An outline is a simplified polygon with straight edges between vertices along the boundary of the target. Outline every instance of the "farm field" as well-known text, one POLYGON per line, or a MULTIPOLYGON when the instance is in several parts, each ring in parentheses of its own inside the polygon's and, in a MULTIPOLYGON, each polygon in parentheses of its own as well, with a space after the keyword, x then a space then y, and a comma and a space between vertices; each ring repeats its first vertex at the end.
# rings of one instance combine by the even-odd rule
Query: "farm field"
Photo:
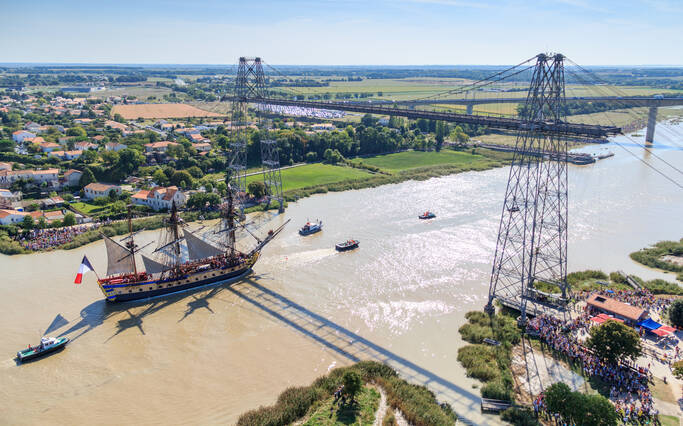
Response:
POLYGON ((416 151, 409 151, 391 154, 381 155, 353 160, 353 161, 375 166, 388 171, 398 171, 421 167, 425 167, 438 165, 463 164, 469 164, 479 160, 486 160, 483 156, 466 152, 445 149, 439 152, 432 151, 428 152, 416 151))
POLYGON ((205 111, 190 105, 182 104, 137 104, 135 105, 116 105, 112 110, 113 114, 119 114, 126 119, 135 119, 142 118, 146 119, 167 118, 209 117, 218 117, 222 115, 213 112, 205 111))
MULTIPOLYGON (((282 171, 283 192, 311 186, 329 184, 348 180, 363 179, 373 175, 365 171, 353 168, 316 163, 283 170, 282 171)), ((262 174, 247 176, 247 184, 253 181, 262 181, 262 174)))

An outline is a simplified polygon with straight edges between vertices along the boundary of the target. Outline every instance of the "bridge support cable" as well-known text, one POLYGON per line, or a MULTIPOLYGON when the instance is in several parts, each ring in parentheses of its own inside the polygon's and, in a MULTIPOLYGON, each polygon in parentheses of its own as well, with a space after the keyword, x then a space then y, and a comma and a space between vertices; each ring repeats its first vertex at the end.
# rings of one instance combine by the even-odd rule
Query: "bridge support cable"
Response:
POLYGON ((523 123, 518 132, 503 205, 490 283, 487 311, 493 312, 493 299, 499 299, 504 305, 520 310, 520 322, 526 323, 527 315, 557 309, 563 310, 569 296, 569 287, 567 283, 567 242, 568 198, 567 163, 530 155, 535 152, 551 152, 550 158, 563 159, 567 157, 567 136, 557 132, 542 132, 536 124, 540 122, 565 123, 565 90, 563 56, 558 54, 551 56, 543 54, 538 56, 521 119, 523 123), (544 289, 552 285, 559 289, 559 297, 535 288, 541 283, 544 289))

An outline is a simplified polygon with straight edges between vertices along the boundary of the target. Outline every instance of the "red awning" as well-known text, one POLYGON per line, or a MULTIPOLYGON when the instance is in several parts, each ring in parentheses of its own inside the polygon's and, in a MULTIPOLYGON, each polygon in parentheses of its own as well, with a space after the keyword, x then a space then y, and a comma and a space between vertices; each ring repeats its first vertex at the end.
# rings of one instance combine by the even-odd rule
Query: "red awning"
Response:
POLYGON ((668 326, 663 326, 658 329, 660 330, 667 331, 672 333, 676 331, 676 329, 672 327, 668 326))
POLYGON ((595 322, 600 324, 606 321, 605 319, 599 316, 597 316, 590 319, 595 322))
POLYGON ((652 333, 657 335, 661 337, 664 336, 671 334, 671 331, 663 330, 662 331, 662 327, 659 328, 651 331, 652 333))
POLYGON ((602 313, 598 315, 595 317, 603 320, 599 322, 603 322, 607 320, 612 320, 623 323, 624 321, 615 317, 607 315, 608 314, 602 313))

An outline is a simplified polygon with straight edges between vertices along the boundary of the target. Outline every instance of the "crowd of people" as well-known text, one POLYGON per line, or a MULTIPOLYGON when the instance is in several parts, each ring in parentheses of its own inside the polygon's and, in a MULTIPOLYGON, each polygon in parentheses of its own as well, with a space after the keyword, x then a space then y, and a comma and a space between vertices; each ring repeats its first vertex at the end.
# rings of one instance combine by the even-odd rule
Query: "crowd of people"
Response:
POLYGON ((621 302, 642 308, 652 313, 662 313, 660 312, 674 300, 670 297, 655 297, 651 292, 646 289, 640 289, 638 290, 603 290, 596 292, 584 292, 582 295, 584 300, 592 294, 597 294, 617 300, 621 302))
MULTIPOLYGON (((590 314, 587 310, 584 314, 572 320, 566 321, 550 316, 541 315, 529 321, 528 330, 534 334, 538 334, 541 341, 573 363, 581 367, 586 376, 596 376, 611 385, 610 399, 615 403, 615 408, 625 423, 632 422, 641 422, 645 419, 650 419, 657 414, 653 407, 652 397, 648 385, 651 375, 649 368, 620 364, 608 364, 600 359, 578 341, 576 335, 586 331, 590 325, 590 314)), ((542 394, 533 404, 536 411, 544 409, 542 394)))
POLYGON ((34 251, 45 250, 60 246, 72 241, 77 236, 89 230, 94 229, 99 225, 94 224, 90 226, 86 225, 72 226, 59 228, 33 229, 17 237, 17 240, 21 243, 24 248, 34 251))

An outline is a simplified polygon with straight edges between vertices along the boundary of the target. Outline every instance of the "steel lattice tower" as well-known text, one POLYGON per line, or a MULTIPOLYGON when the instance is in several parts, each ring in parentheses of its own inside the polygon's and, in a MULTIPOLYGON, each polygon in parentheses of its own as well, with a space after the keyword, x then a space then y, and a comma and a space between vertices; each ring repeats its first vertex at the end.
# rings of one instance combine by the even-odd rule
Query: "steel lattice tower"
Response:
POLYGON ((261 140, 261 153, 264 182, 268 197, 268 202, 270 205, 270 199, 276 199, 279 203, 279 211, 284 212, 284 203, 282 187, 282 182, 278 148, 276 140, 261 140))
POLYGON ((505 305, 519 309, 521 313, 520 322, 525 323, 527 312, 537 313, 557 302, 562 306, 568 297, 567 274, 567 217, 568 213, 567 184, 567 138, 556 132, 542 132, 535 123, 544 122, 563 123, 565 116, 565 90, 563 56, 539 54, 521 117, 525 125, 518 132, 501 217, 486 309, 489 313, 493 311, 492 299, 498 299, 505 305), (554 300, 535 290, 534 286, 539 281, 559 286, 562 299, 554 300), (545 152, 545 156, 537 157, 538 152, 545 152))
POLYGON ((248 109, 248 99, 256 99, 265 97, 265 79, 261 59, 240 57, 237 73, 235 78, 234 93, 231 115, 231 140, 230 144, 231 152, 229 167, 231 174, 232 187, 238 195, 237 200, 240 205, 243 201, 243 197, 246 192, 247 144, 248 109))

